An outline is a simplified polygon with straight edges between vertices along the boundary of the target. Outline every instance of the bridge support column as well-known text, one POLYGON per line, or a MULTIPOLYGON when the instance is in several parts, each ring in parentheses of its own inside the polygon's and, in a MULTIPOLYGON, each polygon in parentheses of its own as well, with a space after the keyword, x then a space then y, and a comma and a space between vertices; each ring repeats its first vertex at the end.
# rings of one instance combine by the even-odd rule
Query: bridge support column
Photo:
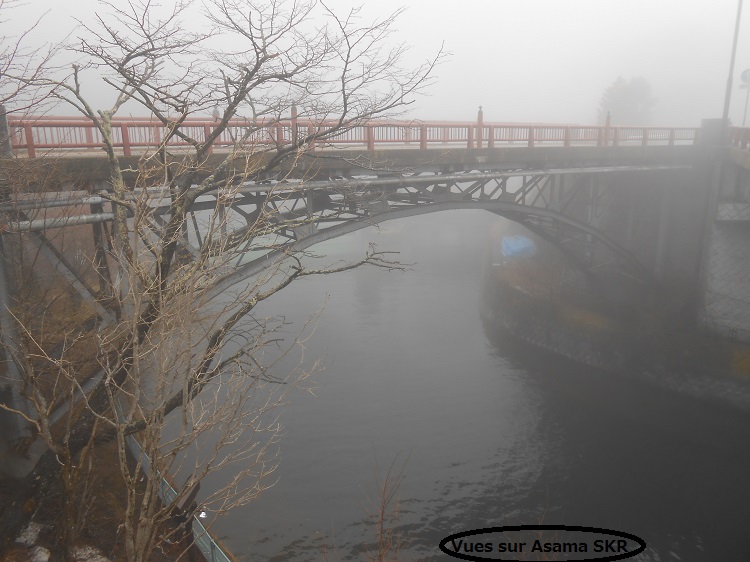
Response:
MULTIPOLYGON (((707 184, 711 187, 706 207, 702 258, 700 272, 700 290, 697 311, 698 322, 709 332, 719 336, 750 343, 750 286, 744 280, 750 279, 750 194, 750 175, 744 165, 735 164, 730 160, 720 120, 713 120, 704 124, 701 137, 706 143, 706 168, 707 184)), ((738 358, 745 363, 743 372, 747 372, 747 359, 738 358)))
MULTIPOLYGON (((671 193, 667 186, 661 190, 659 205, 659 219, 656 244, 654 271, 657 281, 664 282, 665 266, 666 239, 669 228, 669 223, 671 218, 669 201, 671 193)), ((632 215, 629 220, 632 224, 632 215)))
POLYGON ((11 141, 11 134, 8 123, 6 109, 4 105, 0 105, 0 158, 11 158, 13 157, 11 141))
MULTIPOLYGON (((9 294, 8 263, 4 241, 0 235, 0 342, 5 359, 6 376, 2 386, 10 392, 10 406, 30 418, 31 414, 28 402, 23 395, 23 381, 22 372, 17 363, 15 355, 17 351, 18 339, 18 333, 14 317, 10 309, 11 303, 9 294)), ((6 440, 9 445, 29 439, 32 435, 31 426, 21 415, 11 414, 12 420, 12 434, 6 436, 6 440)))

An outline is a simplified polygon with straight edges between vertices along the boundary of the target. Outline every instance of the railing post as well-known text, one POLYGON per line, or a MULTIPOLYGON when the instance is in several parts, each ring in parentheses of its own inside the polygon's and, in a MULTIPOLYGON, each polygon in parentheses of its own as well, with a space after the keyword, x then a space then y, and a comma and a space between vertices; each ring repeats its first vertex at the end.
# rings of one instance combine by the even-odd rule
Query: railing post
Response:
POLYGON ((161 140, 161 132, 159 127, 154 125, 153 130, 153 140, 154 146, 158 146, 160 144, 161 140))
POLYGON ((614 129, 613 138, 613 146, 618 147, 620 144, 620 131, 619 127, 614 129))
POLYGON ((428 133, 427 126, 423 124, 420 127, 420 149, 422 150, 426 150, 427 148, 427 139, 428 133))
POLYGON ((676 133, 674 128, 673 128, 671 129, 670 130, 668 146, 674 146, 675 142, 675 137, 676 133))
POLYGON ((570 127, 565 127, 564 130, 564 142, 563 146, 566 147, 570 147, 571 145, 571 131, 570 127))
POLYGON ((599 147, 603 146, 604 128, 602 127, 598 127, 597 130, 597 146, 599 147))
POLYGON ((467 148, 469 149, 473 149, 474 147, 474 126, 472 125, 468 125, 467 128, 467 148))
POLYGON ((530 125, 528 132, 528 147, 530 148, 534 148, 535 144, 535 134, 534 127, 530 125))
POLYGON ((123 145, 123 150, 125 158, 131 156, 131 148, 130 141, 129 132, 127 124, 121 124, 120 126, 123 145))
POLYGON ((477 119, 477 148, 482 148, 483 128, 483 112, 481 104, 479 107, 477 119))
POLYGON ((404 136, 405 144, 410 144, 411 140, 411 128, 408 124, 407 126, 404 126, 404 136))
POLYGON ((609 146, 609 138, 611 126, 611 113, 608 111, 606 116, 605 123, 604 135, 603 146, 609 146))
POLYGON ((489 125, 488 130, 488 148, 493 149, 494 147, 494 127, 495 126, 489 125))
POLYGON ((298 111, 295 103, 293 103, 291 109, 291 115, 292 137, 292 143, 297 146, 298 140, 297 121, 298 115, 298 111))
MULTIPOLYGON (((211 134, 211 129, 210 125, 205 124, 203 128, 204 136, 204 142, 207 141, 211 134)), ((208 152, 210 154, 211 154, 213 149, 213 144, 219 139, 215 139, 214 143, 209 147, 208 152)))
POLYGON ((375 147, 374 146, 374 129, 373 125, 368 124, 366 127, 366 133, 367 151, 374 151, 375 147))
POLYGON ((31 125, 27 124, 24 127, 24 132, 26 139, 27 150, 29 158, 36 158, 35 148, 32 129, 31 125))
POLYGON ((645 127, 643 128, 642 139, 642 146, 647 146, 648 144, 649 133, 649 129, 645 127))

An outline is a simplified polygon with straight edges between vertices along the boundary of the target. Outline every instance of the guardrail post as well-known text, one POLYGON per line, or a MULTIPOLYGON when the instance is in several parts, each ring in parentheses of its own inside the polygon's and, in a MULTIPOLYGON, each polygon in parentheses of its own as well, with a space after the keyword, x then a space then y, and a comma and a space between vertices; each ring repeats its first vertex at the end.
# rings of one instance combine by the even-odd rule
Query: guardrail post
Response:
POLYGON ((467 130, 467 148, 469 149, 473 149, 474 147, 474 126, 470 125, 468 125, 467 130))
POLYGON ((648 145, 649 133, 649 129, 644 127, 643 129, 642 138, 642 146, 646 146, 648 145))
POLYGON ((569 127, 565 127, 564 130, 564 137, 563 146, 566 147, 570 147, 571 145, 571 128, 569 127))
POLYGON ((404 127, 404 136, 405 144, 410 144, 411 140, 411 127, 408 125, 404 127))
POLYGON ((670 132, 668 145, 670 146, 674 146, 675 142, 675 136, 676 134, 675 129, 670 129, 670 132))
POLYGON ((420 128, 420 149, 422 150, 426 150, 427 148, 427 138, 428 134, 427 127, 426 125, 421 125, 420 128))
POLYGON ((598 127, 597 130, 597 146, 599 147, 603 146, 603 143, 604 131, 603 127, 598 127))
POLYGON ((494 126, 490 125, 488 128, 488 148, 493 149, 494 147, 494 126))
POLYGON ((620 144, 620 130, 619 128, 615 128, 613 134, 613 146, 617 148, 620 144))
POLYGON ((128 126, 125 124, 121 124, 120 126, 123 145, 124 157, 131 157, 131 149, 129 133, 128 126))
POLYGON ((284 131, 281 122, 277 122, 276 127, 276 141, 278 146, 282 146, 284 143, 284 131))
POLYGON ((26 143, 28 155, 29 158, 36 158, 35 148, 32 129, 31 125, 27 124, 24 127, 24 132, 26 139, 26 143))
POLYGON ((374 151, 375 147, 374 146, 374 129, 373 125, 366 125, 366 133, 367 151, 374 151))
POLYGON ((530 148, 534 148, 535 144, 535 134, 534 127, 530 125, 528 132, 528 147, 530 148))
POLYGON ((483 112, 481 104, 479 107, 477 119, 477 148, 482 148, 483 126, 483 112))

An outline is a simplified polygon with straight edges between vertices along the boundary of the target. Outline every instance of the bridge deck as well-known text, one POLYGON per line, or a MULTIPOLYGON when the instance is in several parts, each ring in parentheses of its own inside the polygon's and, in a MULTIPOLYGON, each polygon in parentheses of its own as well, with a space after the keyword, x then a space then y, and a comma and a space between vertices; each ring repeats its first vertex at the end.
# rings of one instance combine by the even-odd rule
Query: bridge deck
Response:
MULTIPOLYGON (((408 173, 446 173, 470 171, 532 170, 618 166, 657 166, 691 164, 695 159, 696 147, 692 145, 671 146, 629 146, 609 147, 587 146, 565 147, 503 147, 476 149, 455 148, 420 150, 392 148, 372 151, 348 148, 313 151, 282 165, 264 179, 301 178, 320 180, 361 176, 390 176, 408 173)), ((56 175, 66 191, 72 181, 85 189, 85 185, 109 180, 110 172, 105 158, 70 153, 59 159, 56 154, 34 160, 34 164, 45 169, 45 173, 56 175)), ((140 157, 133 154, 129 157, 121 156, 126 181, 133 182, 136 174, 126 169, 137 170, 140 157)), ((213 169, 227 154, 213 153, 205 165, 205 169, 213 169)), ((237 164, 229 169, 228 173, 240 173, 248 166, 245 158, 237 158, 237 164)), ((254 165, 261 165, 271 154, 255 155, 254 165)), ((171 154, 172 161, 179 161, 179 154, 171 154)))

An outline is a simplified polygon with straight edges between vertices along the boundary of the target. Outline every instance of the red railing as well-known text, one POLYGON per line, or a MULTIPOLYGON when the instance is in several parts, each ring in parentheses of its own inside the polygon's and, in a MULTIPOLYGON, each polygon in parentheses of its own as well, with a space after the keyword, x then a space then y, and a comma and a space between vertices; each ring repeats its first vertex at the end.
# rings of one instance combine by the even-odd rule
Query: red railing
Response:
MULTIPOLYGON (((450 145, 471 148, 493 148, 497 146, 584 146, 669 145, 694 143, 698 129, 690 128, 580 126, 572 125, 483 123, 481 116, 476 122, 376 121, 356 126, 326 138, 322 146, 361 146, 371 150, 395 146, 424 149, 434 146, 450 145)), ((66 150, 70 151, 95 150, 103 147, 103 140, 97 128, 88 119, 69 117, 35 117, 15 118, 9 117, 12 148, 17 154, 35 158, 38 150, 66 150)), ((232 146, 241 138, 245 137, 250 126, 257 128, 243 141, 248 144, 266 145, 287 144, 294 140, 332 127, 335 123, 287 119, 256 124, 241 120, 233 120, 212 145, 217 148, 232 146)), ((112 121, 114 143, 127 157, 137 150, 144 150, 158 146, 164 137, 165 129, 161 122, 142 118, 120 118, 112 121)), ((207 120, 185 120, 180 131, 201 142, 213 132, 216 122, 207 120)), ((171 147, 188 147, 189 143, 174 136, 167 144, 171 147)))

